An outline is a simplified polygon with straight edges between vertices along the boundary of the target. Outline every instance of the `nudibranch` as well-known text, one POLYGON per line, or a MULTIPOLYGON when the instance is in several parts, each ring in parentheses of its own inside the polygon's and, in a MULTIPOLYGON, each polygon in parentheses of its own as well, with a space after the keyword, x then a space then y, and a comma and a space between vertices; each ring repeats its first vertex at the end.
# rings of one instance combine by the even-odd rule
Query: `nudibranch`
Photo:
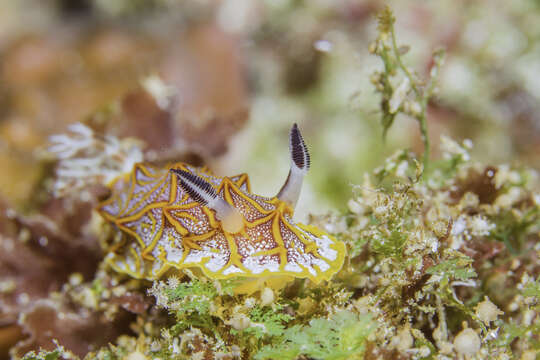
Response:
POLYGON ((130 174, 124 174, 110 183, 111 196, 98 206, 99 213, 119 230, 120 240, 111 249, 107 257, 108 262, 117 270, 137 278, 156 279, 172 268, 181 269, 199 269, 211 279, 226 279, 234 277, 259 278, 287 277, 308 278, 317 283, 331 278, 343 265, 346 249, 344 244, 315 227, 293 222, 293 212, 300 193, 303 179, 310 166, 310 156, 296 123, 290 131, 289 145, 291 157, 291 166, 287 180, 277 195, 269 198, 251 194, 248 176, 244 174, 230 177, 215 176, 206 168, 197 168, 184 163, 170 164, 164 168, 145 163, 137 163, 130 174))

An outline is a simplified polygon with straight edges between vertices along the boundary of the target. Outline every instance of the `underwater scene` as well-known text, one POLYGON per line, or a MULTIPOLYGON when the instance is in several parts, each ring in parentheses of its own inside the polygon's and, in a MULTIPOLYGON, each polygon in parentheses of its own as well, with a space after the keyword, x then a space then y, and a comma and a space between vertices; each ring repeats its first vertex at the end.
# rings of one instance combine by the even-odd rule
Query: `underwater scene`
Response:
POLYGON ((267 0, 176 1, 172 0, 2 0, 0 12, 0 359, 45 360, 76 359, 97 360, 243 360, 540 359, 540 2, 536 0, 491 1, 267 0))

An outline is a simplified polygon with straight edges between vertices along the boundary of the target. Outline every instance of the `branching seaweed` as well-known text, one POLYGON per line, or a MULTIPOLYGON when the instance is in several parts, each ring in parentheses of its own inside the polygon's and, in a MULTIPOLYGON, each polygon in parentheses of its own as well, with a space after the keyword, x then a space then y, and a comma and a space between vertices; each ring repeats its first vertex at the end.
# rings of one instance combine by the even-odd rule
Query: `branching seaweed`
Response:
POLYGON ((433 53, 434 65, 431 69, 429 77, 426 81, 421 80, 418 76, 405 65, 402 58, 409 50, 408 46, 399 46, 396 39, 395 28, 395 18, 390 8, 386 6, 378 15, 378 27, 379 35, 375 42, 370 45, 370 52, 380 57, 383 62, 384 70, 373 73, 371 80, 377 90, 382 95, 381 103, 383 134, 383 139, 392 125, 397 114, 402 113, 409 115, 418 121, 424 145, 423 164, 425 170, 427 170, 430 158, 430 142, 426 114, 428 102, 434 95, 439 72, 444 60, 444 50, 438 50, 433 53))

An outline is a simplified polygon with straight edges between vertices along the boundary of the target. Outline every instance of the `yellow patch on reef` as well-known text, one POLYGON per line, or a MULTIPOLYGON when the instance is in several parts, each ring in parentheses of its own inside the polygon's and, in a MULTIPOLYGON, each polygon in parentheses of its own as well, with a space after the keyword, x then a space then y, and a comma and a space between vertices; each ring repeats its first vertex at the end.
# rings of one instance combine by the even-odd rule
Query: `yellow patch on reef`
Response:
POLYGON ((237 277, 256 278, 253 282, 245 281, 245 292, 256 291, 262 281, 274 288, 279 287, 294 278, 308 278, 316 283, 329 279, 342 267, 346 251, 345 245, 331 236, 312 226, 292 222, 292 209, 284 202, 276 198, 266 198, 251 193, 247 175, 243 174, 231 177, 216 177, 204 168, 196 168, 184 163, 177 163, 161 168, 143 163, 135 164, 132 173, 114 180, 110 185, 112 195, 98 206, 98 210, 105 220, 114 225, 123 235, 124 242, 111 248, 106 260, 116 269, 137 278, 157 279, 170 269, 198 268, 208 277, 214 279, 228 279, 237 277), (168 170, 179 169, 191 172, 209 182, 219 196, 238 210, 243 217, 244 226, 242 231, 233 234, 224 231, 213 210, 196 202, 179 186, 177 177, 168 170))

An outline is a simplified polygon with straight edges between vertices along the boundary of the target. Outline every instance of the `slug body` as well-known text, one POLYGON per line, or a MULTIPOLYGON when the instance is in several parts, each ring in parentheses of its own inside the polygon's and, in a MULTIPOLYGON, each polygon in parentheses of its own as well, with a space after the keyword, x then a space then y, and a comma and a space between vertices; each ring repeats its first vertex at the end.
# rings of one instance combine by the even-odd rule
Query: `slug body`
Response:
POLYGON ((214 279, 225 279, 235 277, 262 278, 281 276, 308 278, 317 283, 331 278, 342 266, 346 250, 344 244, 314 227, 294 223, 292 219, 294 204, 276 197, 269 198, 251 194, 248 176, 244 174, 230 177, 217 177, 205 168, 197 168, 184 163, 175 163, 162 168, 146 163, 137 163, 131 173, 115 179, 110 186, 111 196, 99 205, 98 210, 104 219, 116 227, 120 238, 110 250, 107 259, 115 269, 137 278, 156 279, 170 269, 198 268, 208 277, 214 279), (197 184, 205 185, 198 188, 197 184))

